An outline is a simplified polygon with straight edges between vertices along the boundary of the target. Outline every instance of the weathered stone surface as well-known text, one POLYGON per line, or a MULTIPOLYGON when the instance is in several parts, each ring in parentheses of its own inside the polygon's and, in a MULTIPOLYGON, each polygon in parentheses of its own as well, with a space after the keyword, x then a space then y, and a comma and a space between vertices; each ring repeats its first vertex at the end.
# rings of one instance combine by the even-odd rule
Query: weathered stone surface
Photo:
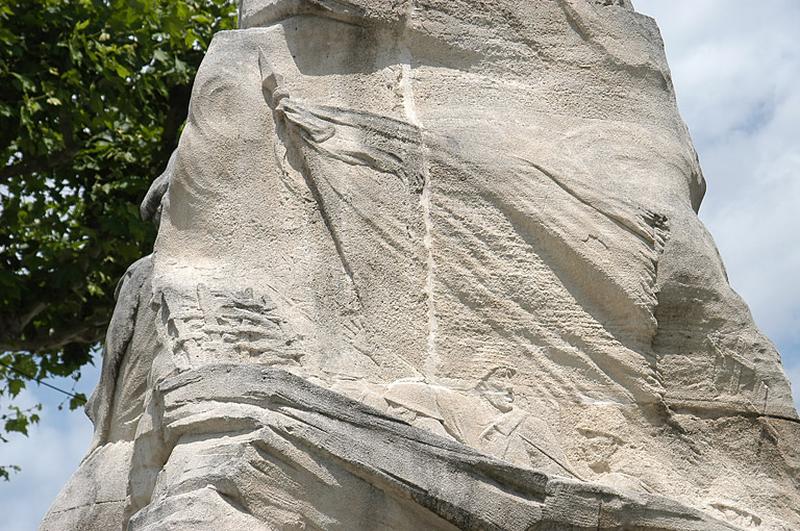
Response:
POLYGON ((42 529, 190 529, 451 529, 791 529, 800 527, 798 479, 800 428, 778 354, 756 328, 744 302, 731 290, 713 241, 696 216, 705 186, 691 141, 678 113, 660 38, 655 23, 622 1, 244 0, 238 30, 216 35, 195 81, 188 123, 168 167, 142 203, 142 214, 160 224, 155 253, 134 265, 122 283, 107 341, 102 378, 90 408, 97 431, 91 452, 46 517, 42 529))

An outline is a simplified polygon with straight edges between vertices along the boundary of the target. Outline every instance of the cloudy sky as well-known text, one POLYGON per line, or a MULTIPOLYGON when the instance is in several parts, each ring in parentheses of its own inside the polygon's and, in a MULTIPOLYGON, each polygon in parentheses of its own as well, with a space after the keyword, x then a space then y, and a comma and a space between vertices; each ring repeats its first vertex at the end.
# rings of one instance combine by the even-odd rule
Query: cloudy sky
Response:
MULTIPOLYGON (((633 0, 638 10, 656 18, 662 30, 682 113, 693 134, 708 184, 708 192, 700 214, 716 238, 734 288, 749 302, 757 323, 780 348, 788 375, 800 385, 800 220, 800 65, 800 49, 796 41, 800 20, 800 0, 633 0)), ((80 460, 90 440, 91 426, 82 412, 59 412, 56 408, 63 398, 43 387, 26 391, 23 400, 30 404, 42 401, 46 407, 41 424, 33 428, 29 438, 15 438, 11 443, 0 446, 0 464, 19 463, 24 469, 10 483, 0 484, 0 530, 5 531, 34 531, 48 506, 80 460)), ((89 395, 99 375, 96 368, 87 370, 77 389, 89 395)), ((795 397, 800 399, 800 386, 795 386, 795 397)))

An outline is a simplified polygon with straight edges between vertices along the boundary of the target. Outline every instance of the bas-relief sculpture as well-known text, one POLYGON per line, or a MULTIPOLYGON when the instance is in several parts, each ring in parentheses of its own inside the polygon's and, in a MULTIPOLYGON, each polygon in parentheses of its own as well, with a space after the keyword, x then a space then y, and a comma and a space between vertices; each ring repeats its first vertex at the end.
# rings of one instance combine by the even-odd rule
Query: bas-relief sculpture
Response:
POLYGON ((41 529, 226 529, 795 529, 800 527, 800 428, 779 356, 730 287, 712 239, 696 215, 706 187, 686 128, 679 117, 658 28, 626 0, 242 0, 239 30, 216 34, 195 81, 189 115, 177 151, 142 203, 142 214, 160 225, 154 253, 133 265, 120 283, 117 307, 108 331, 101 382, 87 409, 97 428, 90 452, 47 514, 41 529))

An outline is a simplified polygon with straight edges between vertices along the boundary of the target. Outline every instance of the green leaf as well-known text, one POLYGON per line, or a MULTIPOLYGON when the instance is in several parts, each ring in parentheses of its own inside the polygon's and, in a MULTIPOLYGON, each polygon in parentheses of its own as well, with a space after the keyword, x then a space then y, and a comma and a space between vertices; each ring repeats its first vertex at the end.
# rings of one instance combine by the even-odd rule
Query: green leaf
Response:
POLYGON ((115 71, 119 77, 123 78, 127 78, 131 76, 131 72, 126 68, 118 63, 115 63, 114 66, 115 71))
POLYGON ((31 79, 24 75, 14 72, 9 73, 19 81, 22 86, 23 91, 28 92, 36 92, 36 85, 31 79))
POLYGON ((85 405, 87 401, 87 397, 83 394, 79 393, 70 399, 69 406, 70 410, 74 410, 85 405))
POLYGON ((188 71, 187 64, 179 59, 176 58, 175 63, 175 68, 176 72, 182 74, 187 72, 188 71))
POLYGON ((25 386, 25 382, 23 380, 15 379, 9 379, 8 382, 8 390, 11 397, 13 398, 17 396, 25 386))
POLYGON ((2 465, 0 468, 0 479, 5 481, 9 481, 12 473, 17 473, 21 471, 20 467, 16 465, 2 465))
POLYGON ((157 61, 162 63, 166 63, 169 59, 169 57, 168 53, 161 49, 157 49, 154 51, 153 58, 157 61))
POLYGON ((214 20, 207 15, 205 14, 199 14, 191 17, 191 20, 199 24, 205 25, 209 25, 213 24, 214 20))
POLYGON ((28 429, 29 421, 27 417, 22 414, 19 414, 15 417, 7 419, 4 426, 4 430, 9 433, 13 432, 20 433, 26 436, 28 435, 28 429))

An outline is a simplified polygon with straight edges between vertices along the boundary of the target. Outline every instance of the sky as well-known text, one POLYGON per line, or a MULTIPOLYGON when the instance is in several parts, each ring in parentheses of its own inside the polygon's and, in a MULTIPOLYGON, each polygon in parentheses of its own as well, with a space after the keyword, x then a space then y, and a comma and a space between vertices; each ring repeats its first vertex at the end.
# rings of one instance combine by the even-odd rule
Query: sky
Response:
MULTIPOLYGON (((786 371, 793 383, 795 400, 800 396, 800 215, 800 49, 795 42, 800 22, 800 0, 633 0, 638 11, 654 17, 661 27, 681 111, 692 133, 709 188, 699 214, 717 241, 732 284, 749 304, 758 325, 775 342, 783 357, 786 371)), ((91 425, 82 411, 57 411, 63 397, 45 387, 33 387, 22 392, 21 405, 43 402, 45 407, 40 424, 32 428, 29 437, 14 436, 9 444, 0 445, 0 464, 19 464, 23 470, 8 483, 0 483, 0 531, 32 531, 80 461, 91 439, 91 425)), ((99 377, 99 367, 89 367, 75 389, 89 395, 99 377)), ((51 382, 68 389, 73 386, 69 380, 51 382)))

